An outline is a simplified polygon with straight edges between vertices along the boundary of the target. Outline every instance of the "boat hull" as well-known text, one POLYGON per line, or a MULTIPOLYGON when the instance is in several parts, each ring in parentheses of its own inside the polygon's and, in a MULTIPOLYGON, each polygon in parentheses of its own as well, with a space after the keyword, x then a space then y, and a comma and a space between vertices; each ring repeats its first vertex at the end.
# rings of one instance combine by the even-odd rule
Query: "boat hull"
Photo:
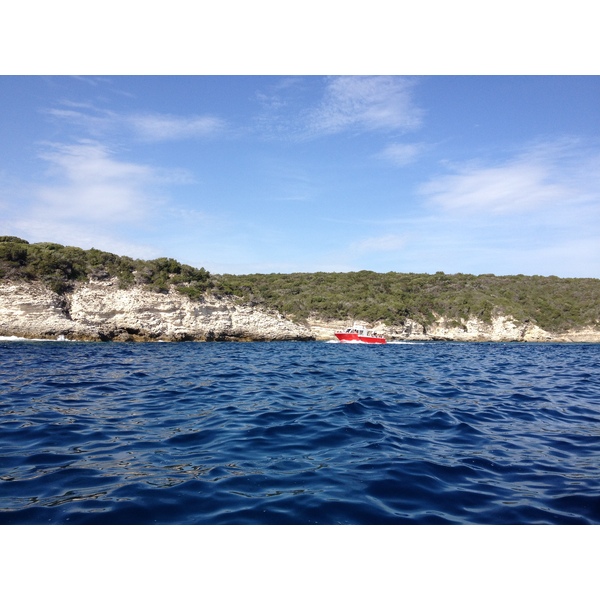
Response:
POLYGON ((334 334, 338 340, 343 343, 355 343, 378 344, 386 344, 386 339, 382 337, 376 337, 361 335, 357 333, 337 332, 334 334))

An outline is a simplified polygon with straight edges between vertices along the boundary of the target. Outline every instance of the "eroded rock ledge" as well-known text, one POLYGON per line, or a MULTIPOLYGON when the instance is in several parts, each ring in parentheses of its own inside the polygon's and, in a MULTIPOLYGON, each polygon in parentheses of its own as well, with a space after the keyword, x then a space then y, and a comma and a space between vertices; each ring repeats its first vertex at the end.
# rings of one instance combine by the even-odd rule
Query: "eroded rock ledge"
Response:
POLYGON ((54 339, 61 335, 70 340, 160 341, 195 341, 226 340, 247 341, 310 340, 314 338, 308 328, 291 322, 275 311, 259 310, 250 306, 236 304, 233 300, 208 296, 197 302, 173 290, 166 294, 150 292, 139 286, 120 290, 116 279, 77 284, 73 292, 60 296, 39 283, 7 282, 0 283, 0 336, 54 339))

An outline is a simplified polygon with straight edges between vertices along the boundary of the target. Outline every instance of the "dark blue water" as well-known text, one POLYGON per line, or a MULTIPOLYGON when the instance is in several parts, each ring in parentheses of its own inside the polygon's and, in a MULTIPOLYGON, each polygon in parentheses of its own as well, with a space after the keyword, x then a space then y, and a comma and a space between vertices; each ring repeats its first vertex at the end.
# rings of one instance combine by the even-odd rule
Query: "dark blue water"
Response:
POLYGON ((216 343, 142 344, 43 342, 0 342, 0 524, 600 524, 600 345, 423 343, 375 346, 316 343, 216 343))

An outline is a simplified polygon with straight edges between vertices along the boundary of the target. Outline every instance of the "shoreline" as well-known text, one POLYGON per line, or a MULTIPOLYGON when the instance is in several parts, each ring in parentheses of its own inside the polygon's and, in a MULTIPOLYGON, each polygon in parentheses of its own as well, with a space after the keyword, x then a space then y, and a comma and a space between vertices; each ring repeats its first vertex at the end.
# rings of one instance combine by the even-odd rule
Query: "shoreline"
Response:
MULTIPOLYGON (((330 320, 314 315, 299 323, 273 309, 242 303, 233 298, 206 294, 195 301, 172 288, 164 293, 150 291, 141 286, 121 289, 115 279, 98 281, 92 280, 77 284, 71 292, 59 295, 38 282, 3 282, 0 286, 0 340, 81 341, 173 342, 196 341, 335 341, 334 332, 348 328, 348 320, 330 320)), ((498 314, 485 321, 476 317, 456 321, 434 313, 434 320, 426 324, 407 318, 400 326, 389 326, 382 322, 364 324, 391 343, 448 341, 461 342, 582 343, 600 343, 600 328, 590 325, 557 333, 546 331, 530 321, 520 322, 510 315, 498 314)))

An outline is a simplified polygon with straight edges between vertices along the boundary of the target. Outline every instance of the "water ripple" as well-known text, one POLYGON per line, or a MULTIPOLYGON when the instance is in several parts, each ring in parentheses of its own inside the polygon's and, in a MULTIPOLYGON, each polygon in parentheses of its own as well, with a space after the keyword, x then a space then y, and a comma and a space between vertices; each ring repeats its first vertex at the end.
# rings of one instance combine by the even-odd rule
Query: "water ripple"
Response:
POLYGON ((427 343, 368 347, 313 343, 108 344, 0 342, 0 523, 32 523, 333 524, 600 523, 600 345, 427 343))

